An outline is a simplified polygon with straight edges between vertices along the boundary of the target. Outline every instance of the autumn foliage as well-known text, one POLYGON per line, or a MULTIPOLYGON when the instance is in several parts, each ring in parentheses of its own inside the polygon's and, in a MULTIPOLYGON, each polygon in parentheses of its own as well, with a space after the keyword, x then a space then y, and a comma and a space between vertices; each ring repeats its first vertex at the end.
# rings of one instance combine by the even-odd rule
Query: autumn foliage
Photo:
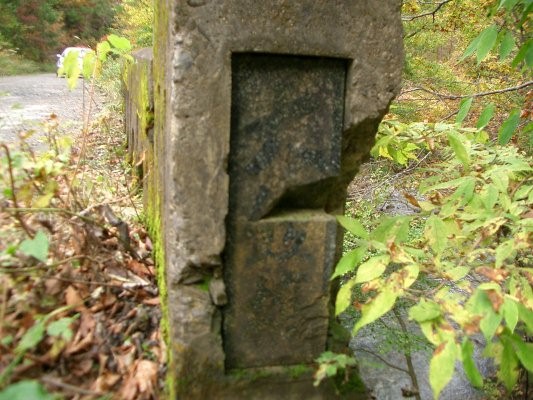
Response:
POLYGON ((110 0, 0 0, 0 48, 5 47, 15 50, 27 58, 41 62, 53 60, 59 49, 68 46, 93 45, 108 31, 118 10, 117 2, 110 0))

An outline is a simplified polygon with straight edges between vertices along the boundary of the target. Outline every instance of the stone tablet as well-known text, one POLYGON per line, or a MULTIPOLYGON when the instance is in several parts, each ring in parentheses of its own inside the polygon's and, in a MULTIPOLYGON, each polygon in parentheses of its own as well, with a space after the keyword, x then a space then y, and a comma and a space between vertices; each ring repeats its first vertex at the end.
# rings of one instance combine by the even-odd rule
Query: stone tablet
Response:
POLYGON ((230 182, 230 220, 238 218, 256 221, 277 210, 307 208, 324 210, 333 178, 340 175, 342 133, 347 60, 329 58, 270 55, 237 54, 232 57, 232 96, 229 168, 230 182))
POLYGON ((237 54, 232 57, 232 110, 229 166, 230 184, 230 203, 227 230, 228 234, 224 271, 229 303, 224 312, 224 332, 227 368, 237 368, 310 363, 325 350, 329 318, 329 279, 335 259, 337 230, 335 219, 324 211, 333 178, 339 174, 340 168, 346 61, 341 59, 271 55, 237 54))

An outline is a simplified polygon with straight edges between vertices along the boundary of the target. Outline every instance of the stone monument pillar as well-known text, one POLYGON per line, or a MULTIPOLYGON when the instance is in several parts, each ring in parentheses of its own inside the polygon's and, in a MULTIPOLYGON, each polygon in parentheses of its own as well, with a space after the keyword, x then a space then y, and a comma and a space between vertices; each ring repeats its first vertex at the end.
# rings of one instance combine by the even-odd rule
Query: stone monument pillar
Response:
POLYGON ((293 399, 366 398, 362 387, 327 382, 315 389, 312 384, 313 361, 332 346, 333 304, 334 289, 330 279, 342 242, 334 215, 343 213, 346 188, 373 144, 377 126, 399 88, 402 66, 401 0, 342 0, 164 0, 156 3, 154 58, 155 131, 154 136, 158 210, 152 218, 161 237, 159 252, 164 270, 165 305, 168 318, 169 367, 171 396, 181 399, 293 399))

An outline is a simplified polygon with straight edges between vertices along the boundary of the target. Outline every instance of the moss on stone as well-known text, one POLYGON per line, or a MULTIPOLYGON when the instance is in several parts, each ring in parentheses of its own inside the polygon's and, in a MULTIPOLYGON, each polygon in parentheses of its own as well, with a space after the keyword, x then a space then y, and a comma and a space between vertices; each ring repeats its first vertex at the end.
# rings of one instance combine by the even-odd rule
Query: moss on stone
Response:
POLYGON ((336 391, 341 395, 344 395, 358 393, 366 393, 366 388, 359 376, 357 369, 352 368, 348 372, 348 374, 346 374, 341 371, 331 379, 331 383, 335 386, 336 391))
POLYGON ((311 373, 313 370, 311 366, 303 364, 298 364, 300 365, 296 365, 288 367, 288 372, 290 376, 294 379, 298 378, 304 375, 311 373))

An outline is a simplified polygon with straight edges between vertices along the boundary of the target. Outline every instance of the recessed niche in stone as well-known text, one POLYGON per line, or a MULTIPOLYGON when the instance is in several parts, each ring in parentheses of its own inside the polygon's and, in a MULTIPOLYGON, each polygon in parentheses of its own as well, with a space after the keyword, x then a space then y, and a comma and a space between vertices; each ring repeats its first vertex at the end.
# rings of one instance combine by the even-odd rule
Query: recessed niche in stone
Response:
POLYGON ((227 218, 227 239, 224 257, 224 275, 229 302, 223 311, 223 337, 227 369, 310 363, 325 350, 329 320, 329 278, 335 261, 337 228, 335 218, 324 211, 334 180, 340 174, 342 132, 347 61, 343 59, 244 53, 232 55, 232 93, 230 150, 228 171, 230 178, 229 211, 227 218))

